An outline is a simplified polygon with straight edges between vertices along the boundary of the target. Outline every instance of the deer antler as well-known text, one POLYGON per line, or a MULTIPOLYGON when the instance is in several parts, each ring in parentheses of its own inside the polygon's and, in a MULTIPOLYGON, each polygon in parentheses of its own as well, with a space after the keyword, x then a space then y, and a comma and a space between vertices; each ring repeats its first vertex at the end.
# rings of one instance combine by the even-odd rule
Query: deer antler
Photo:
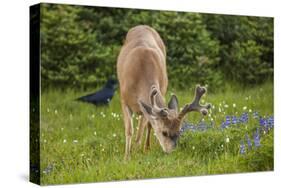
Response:
POLYGON ((193 111, 197 111, 203 114, 203 115, 207 115, 208 111, 211 107, 211 104, 202 105, 201 106, 199 102, 204 93, 206 93, 206 88, 198 85, 197 84, 195 92, 195 96, 191 104, 189 104, 185 105, 181 112, 179 114, 179 118, 181 119, 189 112, 193 111))

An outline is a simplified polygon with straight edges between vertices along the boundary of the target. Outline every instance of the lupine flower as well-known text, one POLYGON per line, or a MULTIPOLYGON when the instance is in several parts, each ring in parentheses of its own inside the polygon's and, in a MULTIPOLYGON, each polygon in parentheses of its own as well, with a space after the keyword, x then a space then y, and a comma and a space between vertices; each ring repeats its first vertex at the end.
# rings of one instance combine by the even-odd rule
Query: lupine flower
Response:
POLYGON ((268 123, 266 118, 264 118, 260 117, 259 123, 260 123, 261 128, 264 132, 265 134, 268 133, 268 123))
POLYGON ((247 142, 248 148, 250 151, 252 148, 252 143, 248 136, 248 135, 247 133, 245 137, 247 142))
POLYGON ((248 114, 249 113, 245 112, 241 115, 240 120, 240 122, 245 123, 249 122, 248 121, 248 114))
POLYGON ((268 121, 268 126, 271 130, 273 128, 274 124, 274 120, 273 116, 271 116, 269 117, 267 123, 268 121))
POLYGON ((236 116, 232 116, 232 124, 234 124, 234 125, 238 123, 239 121, 237 117, 236 116))
POLYGON ((260 139, 259 130, 257 129, 254 135, 254 141, 255 147, 260 147, 261 146, 260 141, 260 139))
POLYGON ((240 154, 245 154, 246 152, 244 141, 241 141, 240 144, 240 154))
POLYGON ((263 119, 261 116, 259 122, 261 127, 264 127, 266 124, 266 119, 263 119))
POLYGON ((226 116, 226 120, 225 123, 227 126, 231 124, 231 117, 230 116, 226 116))

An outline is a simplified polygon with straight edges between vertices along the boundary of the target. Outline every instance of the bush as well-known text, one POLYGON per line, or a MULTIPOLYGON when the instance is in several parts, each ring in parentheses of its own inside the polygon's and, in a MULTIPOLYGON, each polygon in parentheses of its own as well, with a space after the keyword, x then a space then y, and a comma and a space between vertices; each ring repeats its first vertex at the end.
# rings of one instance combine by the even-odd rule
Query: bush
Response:
POLYGON ((245 85, 254 84, 260 84, 273 77, 273 19, 270 18, 239 16, 215 15, 209 15, 207 14, 203 16, 208 29, 214 38, 220 41, 220 61, 219 65, 225 74, 227 79, 241 83, 245 85))
POLYGON ((41 24, 41 46, 42 60, 41 67, 43 86, 56 86, 79 87, 95 86, 103 83, 110 77, 116 77, 116 62, 118 54, 128 30, 132 27, 142 24, 150 25, 158 31, 166 45, 167 51, 167 67, 170 87, 177 88, 185 88, 196 83, 207 84, 213 88, 221 87, 226 79, 245 84, 261 83, 273 74, 273 23, 271 18, 263 18, 239 16, 211 15, 206 14, 162 11, 136 10, 129 9, 60 5, 53 5, 43 4, 41 8, 42 13, 41 24))

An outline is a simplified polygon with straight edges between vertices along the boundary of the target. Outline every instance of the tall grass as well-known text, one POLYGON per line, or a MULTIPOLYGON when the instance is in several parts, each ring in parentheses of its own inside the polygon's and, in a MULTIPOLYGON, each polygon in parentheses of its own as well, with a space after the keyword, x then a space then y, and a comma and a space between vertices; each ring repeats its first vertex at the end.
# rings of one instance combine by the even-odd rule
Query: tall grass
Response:
MULTIPOLYGON (((132 147, 131 160, 124 161, 125 136, 118 92, 114 97, 109 106, 103 107, 96 107, 92 105, 73 101, 78 97, 86 93, 69 89, 64 91, 47 90, 42 93, 41 110, 40 144, 41 148, 41 184, 55 184, 81 182, 106 181, 133 179, 200 175, 262 171, 273 170, 273 129, 265 134, 261 133, 261 147, 253 147, 250 151, 247 147, 245 153, 241 155, 240 148, 241 140, 245 140, 246 133, 252 140, 254 132, 259 125, 258 119, 252 118, 252 113, 256 111, 262 116, 273 115, 273 86, 271 82, 258 87, 246 89, 228 87, 224 92, 217 93, 213 92, 208 94, 202 98, 202 102, 209 102, 213 104, 210 115, 203 118, 199 113, 189 113, 185 121, 196 124, 201 120, 207 123, 214 122, 213 128, 203 131, 186 131, 181 137, 176 150, 170 154, 164 154, 155 136, 152 136, 151 149, 145 153, 143 148, 137 148, 133 142, 132 147), (220 129, 221 122, 225 120, 225 115, 240 115, 244 112, 249 112, 249 119, 248 123, 231 126, 227 129, 220 129)), ((177 95, 181 106, 192 100, 194 88, 184 91, 176 91, 172 89, 167 92, 167 101, 172 92, 177 95)), ((134 121, 135 131, 137 126, 135 116, 134 121)))

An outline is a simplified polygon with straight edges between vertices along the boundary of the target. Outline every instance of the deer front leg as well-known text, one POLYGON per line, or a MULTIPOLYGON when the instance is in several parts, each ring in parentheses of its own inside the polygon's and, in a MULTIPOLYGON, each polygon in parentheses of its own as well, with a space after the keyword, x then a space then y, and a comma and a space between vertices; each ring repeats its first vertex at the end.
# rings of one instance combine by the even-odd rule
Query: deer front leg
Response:
POLYGON ((150 138, 151 128, 152 128, 150 123, 148 121, 147 126, 147 131, 146 138, 145 147, 143 148, 146 150, 144 151, 149 150, 150 146, 150 138))
POLYGON ((136 142, 139 147, 141 144, 143 134, 145 126, 146 126, 147 122, 147 120, 143 117, 145 116, 138 116, 140 117, 138 123, 138 129, 136 138, 136 142))
POLYGON ((133 129, 132 114, 131 110, 124 104, 122 104, 122 109, 124 117, 125 133, 126 140, 125 153, 125 160, 128 160, 130 156, 131 143, 131 139, 133 135, 133 129))

